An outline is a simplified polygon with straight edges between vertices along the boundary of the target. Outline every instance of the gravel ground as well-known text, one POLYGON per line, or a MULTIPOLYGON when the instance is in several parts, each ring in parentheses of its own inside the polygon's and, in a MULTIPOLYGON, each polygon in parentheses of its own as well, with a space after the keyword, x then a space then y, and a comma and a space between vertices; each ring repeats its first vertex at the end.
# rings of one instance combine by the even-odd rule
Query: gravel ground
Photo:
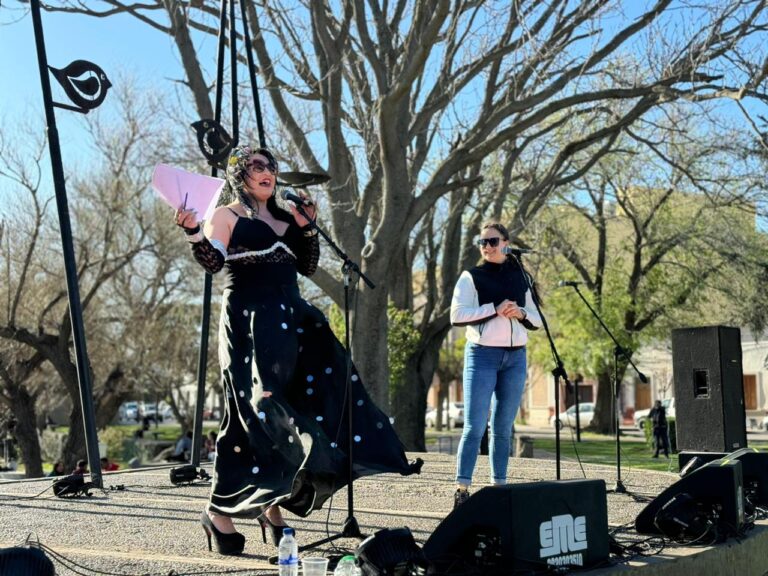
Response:
MULTIPOLYGON (((0 483, 0 548, 18 545, 30 536, 63 555, 88 567, 79 573, 94 574, 98 571, 127 574, 211 574, 234 569, 243 574, 277 573, 268 563, 268 557, 276 552, 274 546, 262 544, 260 530, 256 521, 241 521, 237 525, 247 538, 246 554, 228 559, 208 550, 198 518, 208 496, 209 486, 203 483, 176 488, 170 484, 167 469, 110 473, 103 478, 105 486, 126 485, 123 491, 95 491, 91 498, 65 500, 53 497, 50 490, 38 497, 30 498, 45 489, 50 480, 0 483)), ((426 460, 421 476, 381 475, 356 481, 354 493, 355 514, 363 532, 369 534, 384 528, 408 526, 422 544, 452 507, 455 460, 452 456, 437 454, 412 454, 426 460)), ((286 516, 297 532, 300 545, 325 537, 327 530, 338 530, 346 517, 347 492, 345 488, 322 510, 305 519, 286 516)), ((654 496, 677 479, 675 474, 623 468, 623 479, 628 491, 638 494, 654 496)), ((555 479, 555 461, 547 459, 510 459, 510 482, 525 482, 555 479)), ((632 522, 644 505, 628 495, 608 494, 609 523, 614 526, 632 522)), ((615 482, 615 470, 611 467, 584 464, 583 471, 575 462, 562 462, 562 478, 604 479, 609 487, 615 482)), ((489 474, 487 457, 479 457, 476 479, 487 479, 489 474)), ((339 545, 352 549, 357 544, 354 539, 339 540, 339 545)), ((78 574, 57 564, 57 575, 78 574)), ((326 545, 321 553, 334 554, 331 545, 326 545)))

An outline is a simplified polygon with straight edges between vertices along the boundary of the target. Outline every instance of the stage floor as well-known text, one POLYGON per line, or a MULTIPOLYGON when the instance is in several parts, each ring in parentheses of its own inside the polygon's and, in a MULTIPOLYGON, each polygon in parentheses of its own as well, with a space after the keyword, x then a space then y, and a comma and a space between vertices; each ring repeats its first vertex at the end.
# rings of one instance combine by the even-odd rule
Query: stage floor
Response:
MULTIPOLYGON (((105 487, 124 485, 126 490, 93 491, 93 498, 67 499, 55 498, 50 490, 31 500, 51 483, 50 479, 0 483, 0 549, 20 545, 29 537, 82 566, 74 571, 57 562, 57 575, 104 572, 131 574, 210 574, 237 569, 239 574, 277 574, 276 568, 268 563, 268 557, 276 553, 276 548, 262 543, 257 521, 240 521, 237 526, 247 537, 245 553, 239 557, 223 557, 208 551, 199 516, 208 496, 208 483, 177 487, 170 484, 168 468, 111 473, 104 476, 105 487)), ((420 544, 424 542, 452 507, 455 457, 438 454, 410 454, 426 459, 421 476, 382 475, 356 481, 354 495, 355 515, 364 533, 370 534, 384 528, 409 527, 420 544)), ((712 547, 667 547, 659 554, 580 573, 611 574, 628 570, 651 574, 733 574, 762 576, 768 569, 768 522, 760 522, 746 537, 712 547)), ((347 515, 347 492, 345 488, 322 510, 305 519, 285 516, 296 529, 300 546, 338 531, 347 515)), ((677 480, 677 474, 634 469, 624 462, 621 476, 629 492, 652 497, 677 480)), ((555 461, 540 459, 510 459, 510 483, 555 479, 555 461)), ((632 522, 645 504, 625 494, 608 494, 609 524, 614 527, 632 522)), ((580 478, 603 479, 610 488, 615 481, 615 470, 611 467, 579 464, 562 462, 562 479, 580 478)), ((489 474, 487 457, 480 457, 475 479, 487 480, 489 474)), ((356 545, 356 540, 338 540, 338 545, 351 551, 356 545)), ((339 554, 328 544, 319 552, 324 555, 339 554)))

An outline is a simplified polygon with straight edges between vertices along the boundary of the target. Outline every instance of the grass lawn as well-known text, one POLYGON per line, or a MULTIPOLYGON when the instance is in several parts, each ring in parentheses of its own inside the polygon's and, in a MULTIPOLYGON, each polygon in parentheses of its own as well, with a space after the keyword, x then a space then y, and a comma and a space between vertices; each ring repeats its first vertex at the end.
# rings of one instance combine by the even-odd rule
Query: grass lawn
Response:
MULTIPOLYGON (((577 450, 582 463, 615 465, 616 459, 615 437, 590 434, 582 434, 582 440, 579 444, 572 441, 570 435, 564 434, 561 438, 561 454, 563 458, 575 459, 577 450)), ((662 455, 658 458, 652 458, 652 451, 647 444, 640 442, 628 442, 621 441, 621 453, 622 473, 633 468, 678 472, 677 453, 672 453, 669 461, 662 455)), ((534 438, 534 448, 555 454, 555 438, 538 438, 534 438)), ((768 449, 768 444, 750 442, 748 446, 764 450, 768 449)))

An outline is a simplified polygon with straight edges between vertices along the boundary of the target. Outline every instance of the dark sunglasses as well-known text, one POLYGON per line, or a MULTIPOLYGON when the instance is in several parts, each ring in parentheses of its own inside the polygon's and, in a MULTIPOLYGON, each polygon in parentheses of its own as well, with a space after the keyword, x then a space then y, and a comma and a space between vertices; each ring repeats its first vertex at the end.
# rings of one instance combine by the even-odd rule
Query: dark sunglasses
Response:
POLYGON ((262 173, 268 170, 273 174, 277 174, 277 167, 270 163, 265 163, 259 160, 254 160, 246 164, 246 170, 251 171, 255 171, 258 173, 262 173))
POLYGON ((481 247, 489 246, 492 247, 497 247, 501 239, 498 237, 493 237, 489 238, 481 238, 477 241, 477 245, 481 247))

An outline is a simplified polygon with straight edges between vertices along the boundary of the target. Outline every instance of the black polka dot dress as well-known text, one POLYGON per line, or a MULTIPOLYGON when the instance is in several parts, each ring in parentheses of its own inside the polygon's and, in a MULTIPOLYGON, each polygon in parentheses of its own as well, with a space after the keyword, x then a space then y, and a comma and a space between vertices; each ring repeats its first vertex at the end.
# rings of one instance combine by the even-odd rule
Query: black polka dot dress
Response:
MULTIPOLYGON (((348 423, 344 412, 346 359, 344 348, 334 336, 323 313, 301 298, 297 284, 297 271, 308 276, 315 271, 319 253, 317 237, 307 237, 293 221, 281 237, 264 221, 239 218, 234 228, 225 267, 228 282, 223 294, 219 339, 219 352, 226 408, 218 437, 210 509, 217 513, 234 517, 253 517, 275 503, 300 516, 306 516, 347 483, 348 463, 348 423), (273 393, 269 398, 262 397, 265 391, 273 393)), ((421 462, 409 464, 388 416, 372 403, 353 367, 351 387, 353 399, 353 457, 355 477, 387 472, 410 474, 419 471, 421 462)))

